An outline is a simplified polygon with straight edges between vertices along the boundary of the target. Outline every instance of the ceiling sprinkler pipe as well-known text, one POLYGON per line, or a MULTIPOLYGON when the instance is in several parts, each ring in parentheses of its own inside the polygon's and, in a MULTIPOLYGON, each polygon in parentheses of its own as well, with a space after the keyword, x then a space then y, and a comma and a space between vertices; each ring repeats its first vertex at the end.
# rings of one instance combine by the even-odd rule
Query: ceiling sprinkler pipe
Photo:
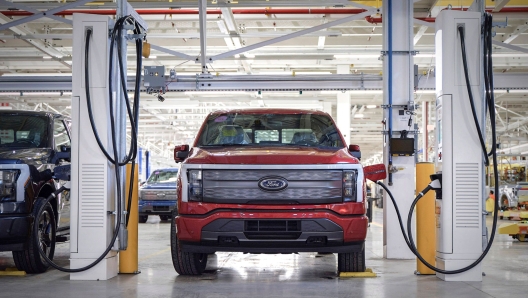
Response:
MULTIPOLYGON (((488 12, 492 14, 495 13, 502 13, 500 14, 507 13, 527 13, 528 11, 528 7, 507 7, 502 9, 498 12, 494 12, 490 9, 486 9, 486 12, 488 12)), ((364 18, 368 22, 374 24, 381 24, 382 22, 382 16, 378 16, 372 17, 373 16, 368 16, 364 18)), ((436 19, 435 17, 418 17, 415 19, 421 20, 427 22, 433 23, 437 20, 436 19)), ((454 10, 467 11, 467 8, 453 8, 450 10, 454 10)))
MULTIPOLYGON (((374 17, 369 16, 365 17, 365 20, 370 23, 375 24, 381 24, 382 22, 382 17, 380 16, 374 17)), ((416 18, 416 19, 428 22, 434 23, 436 19, 436 18, 429 17, 427 18, 416 18)))
MULTIPOLYGON (((363 9, 339 8, 246 8, 241 9, 232 9, 233 14, 260 14, 269 15, 274 14, 278 15, 289 14, 348 14, 350 15, 357 14, 367 11, 363 9)), ((198 15, 199 13, 198 9, 171 9, 141 9, 135 10, 141 15, 198 15)), ((81 13, 105 15, 115 15, 115 9, 73 9, 71 10, 67 10, 56 13, 55 15, 62 16, 72 15, 74 13, 81 13)), ((6 16, 10 17, 17 16, 31 16, 33 13, 21 10, 6 10, 0 12, 6 16)), ((498 12, 503 13, 528 13, 528 7, 505 7, 498 12)), ((381 23, 381 17, 367 17, 366 20, 371 23, 381 23)), ((220 9, 209 9, 206 14, 220 14, 222 13, 220 9)), ((418 18, 428 22, 434 22, 436 18, 418 18)), ((452 10, 467 10, 467 8, 452 8, 452 10)), ((488 8, 486 11, 491 12, 488 8)))
MULTIPOLYGON (((264 14, 262 15, 283 14, 350 14, 350 15, 362 13, 367 11, 363 9, 317 8, 265 8, 249 9, 232 9, 232 14, 264 14)), ((135 11, 141 15, 199 15, 199 9, 139 9, 135 11)), ((105 15, 115 15, 115 9, 73 9, 71 10, 67 10, 56 13, 55 15, 60 16, 72 15, 74 13, 81 13, 105 15)), ((33 13, 20 10, 9 10, 0 12, 6 16, 28 16, 33 15, 33 13)), ((206 14, 222 14, 221 9, 208 9, 206 14)))

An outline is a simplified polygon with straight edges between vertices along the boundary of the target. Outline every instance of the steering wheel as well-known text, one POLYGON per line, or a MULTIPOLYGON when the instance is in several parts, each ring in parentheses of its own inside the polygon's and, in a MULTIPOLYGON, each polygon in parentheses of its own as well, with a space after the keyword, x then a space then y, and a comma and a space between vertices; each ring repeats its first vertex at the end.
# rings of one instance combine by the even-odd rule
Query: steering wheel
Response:
POLYGON ((328 133, 323 133, 319 140, 319 144, 322 144, 328 141, 332 141, 332 139, 331 135, 338 133, 336 131, 332 131, 328 133))

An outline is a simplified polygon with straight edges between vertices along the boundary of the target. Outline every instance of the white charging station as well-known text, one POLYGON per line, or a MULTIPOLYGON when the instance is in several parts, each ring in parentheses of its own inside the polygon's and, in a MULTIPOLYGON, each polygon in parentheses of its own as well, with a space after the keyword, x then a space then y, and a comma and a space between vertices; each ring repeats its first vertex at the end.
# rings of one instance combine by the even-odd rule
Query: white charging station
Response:
MULTIPOLYGON (((72 161, 71 178, 71 205, 72 209, 71 220, 70 268, 79 268, 94 262, 105 250, 111 242, 115 227, 116 195, 115 170, 113 165, 106 158, 98 146, 91 127, 86 99, 85 84, 85 46, 86 30, 90 27, 93 31, 89 52, 90 58, 89 75, 91 99, 94 119, 101 141, 105 147, 111 150, 110 126, 108 100, 109 51, 110 47, 109 30, 113 22, 108 16, 81 14, 73 14, 73 45, 73 66, 72 73, 73 77, 72 112, 72 146, 71 151, 72 161)), ((101 262, 94 267, 84 272, 70 274, 70 280, 106 280, 118 275, 118 260, 117 251, 111 250, 101 262)))
MULTIPOLYGON (((486 236, 483 229, 483 192, 484 186, 483 163, 483 153, 472 114, 464 72, 459 32, 457 28, 462 25, 465 29, 465 41, 468 69, 477 117, 481 123, 484 116, 483 81, 481 19, 481 12, 474 12, 443 10, 436 19, 436 92, 437 128, 436 143, 437 149, 436 170, 442 172, 442 197, 436 200, 436 216, 437 238, 436 267, 445 270, 456 270, 469 265, 479 258, 483 250, 483 240, 486 236)), ((449 275, 437 273, 437 277, 447 281, 482 281, 482 266, 479 264, 468 271, 458 274, 449 275)))

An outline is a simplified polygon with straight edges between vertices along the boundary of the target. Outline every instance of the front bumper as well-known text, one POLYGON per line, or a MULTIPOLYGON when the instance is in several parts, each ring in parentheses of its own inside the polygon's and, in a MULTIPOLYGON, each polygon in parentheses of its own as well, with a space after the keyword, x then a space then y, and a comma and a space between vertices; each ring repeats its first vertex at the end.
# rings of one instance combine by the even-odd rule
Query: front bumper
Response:
POLYGON ((176 201, 155 201, 139 200, 138 207, 139 215, 170 215, 172 211, 176 208, 176 201))
POLYGON ((311 211, 297 210, 277 212, 258 211, 245 212, 239 210, 235 211, 223 211, 215 212, 206 216, 180 215, 176 217, 176 225, 178 237, 182 250, 195 252, 210 253, 217 251, 226 251, 260 253, 326 252, 353 252, 362 250, 366 236, 368 221, 367 217, 363 215, 345 216, 328 211, 311 211))
POLYGON ((28 215, 23 216, 0 216, 0 251, 15 251, 22 250, 25 243, 30 235, 30 228, 32 221, 32 217, 28 215))

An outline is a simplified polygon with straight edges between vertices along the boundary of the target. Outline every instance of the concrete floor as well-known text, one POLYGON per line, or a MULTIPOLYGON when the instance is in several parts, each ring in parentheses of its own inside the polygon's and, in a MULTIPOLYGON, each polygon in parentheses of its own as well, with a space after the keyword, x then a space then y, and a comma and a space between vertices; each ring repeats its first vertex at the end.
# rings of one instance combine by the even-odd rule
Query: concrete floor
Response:
MULTIPOLYGON (((528 242, 521 243, 506 235, 498 235, 490 253, 484 261, 483 268, 486 274, 482 282, 444 282, 433 276, 417 276, 413 274, 417 263, 413 260, 387 260, 382 258, 382 210, 375 209, 373 222, 370 228, 366 246, 367 267, 371 268, 378 274, 378 278, 350 279, 337 278, 335 255, 319 255, 308 253, 293 255, 256 255, 237 253, 219 253, 210 257, 206 273, 198 277, 178 276, 172 266, 169 241, 169 222, 160 222, 158 216, 151 216, 146 224, 140 224, 139 235, 139 265, 141 273, 137 275, 120 275, 108 281, 70 281, 68 274, 51 269, 44 274, 21 277, 0 276, 0 297, 170 297, 216 298, 225 297, 388 297, 509 297, 525 297, 528 292, 528 242)), ((64 266, 68 265, 68 244, 60 244, 56 256, 57 262, 64 266)), ((10 253, 2 252, 0 256, 0 270, 14 266, 10 253)))

